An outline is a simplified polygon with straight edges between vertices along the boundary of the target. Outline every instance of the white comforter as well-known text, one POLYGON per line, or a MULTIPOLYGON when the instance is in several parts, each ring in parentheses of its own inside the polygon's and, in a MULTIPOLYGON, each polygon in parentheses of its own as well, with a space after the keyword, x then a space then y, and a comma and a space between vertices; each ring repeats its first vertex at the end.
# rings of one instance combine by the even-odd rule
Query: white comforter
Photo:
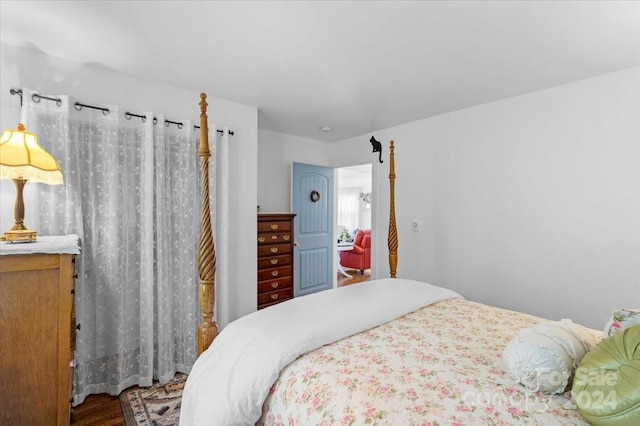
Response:
POLYGON ((430 304, 461 296, 453 291, 421 282, 403 279, 383 279, 345 287, 297 298, 248 315, 229 324, 214 341, 210 348, 199 357, 190 373, 184 389, 181 407, 180 425, 254 425, 262 413, 262 406, 272 385, 277 379, 281 370, 299 356, 322 346, 393 320, 430 304))

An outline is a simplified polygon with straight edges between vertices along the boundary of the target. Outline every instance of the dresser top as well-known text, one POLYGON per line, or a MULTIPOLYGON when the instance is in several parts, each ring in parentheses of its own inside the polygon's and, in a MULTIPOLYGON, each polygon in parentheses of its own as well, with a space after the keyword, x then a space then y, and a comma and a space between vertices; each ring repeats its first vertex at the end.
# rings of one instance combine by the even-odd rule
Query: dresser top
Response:
POLYGON ((36 242, 26 243, 14 243, 0 242, 0 255, 13 255, 36 254, 80 254, 79 237, 75 234, 61 236, 38 236, 36 242))
POLYGON ((261 213, 263 212, 257 214, 258 221, 262 221, 283 220, 289 220, 293 219, 296 215, 297 214, 285 212, 267 213, 261 213))

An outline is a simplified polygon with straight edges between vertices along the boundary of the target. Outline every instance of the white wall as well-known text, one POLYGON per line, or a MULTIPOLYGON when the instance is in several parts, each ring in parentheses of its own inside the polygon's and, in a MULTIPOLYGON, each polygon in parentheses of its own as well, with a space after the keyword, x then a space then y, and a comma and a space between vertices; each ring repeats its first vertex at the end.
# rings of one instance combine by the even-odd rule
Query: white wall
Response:
MULTIPOLYGON (((617 307, 640 307, 640 66, 541 91, 414 122, 374 133, 377 140, 383 141, 385 164, 374 167, 374 206, 380 219, 373 225, 377 235, 386 235, 389 197, 388 189, 388 143, 392 138, 396 144, 396 205, 399 236, 399 276, 422 280, 454 289, 469 299, 555 319, 568 318, 600 330, 611 312, 617 307), (412 234, 409 223, 414 220, 421 222, 421 232, 412 234)), ((340 153, 333 151, 329 162, 359 155, 370 134, 340 142, 340 153)), ((376 266, 386 261, 386 241, 377 238, 376 266)))
POLYGON ((265 130, 259 129, 258 134, 258 204, 261 208, 261 212, 291 212, 291 183, 292 163, 295 162, 311 164, 321 166, 329 166, 326 156, 330 145, 324 142, 265 130))
MULTIPOLYGON (((1 43, 0 49, 0 124, 2 128, 15 128, 20 119, 20 106, 19 97, 10 95, 9 89, 27 87, 45 94, 70 94, 84 103, 95 105, 114 104, 138 113, 149 111, 161 113, 170 120, 190 119, 199 124, 199 92, 184 89, 154 82, 152 78, 142 79, 114 72, 98 64, 82 64, 50 56, 37 51, 1 43)), ((215 98, 210 96, 207 100, 210 126, 214 123, 221 127, 225 125, 234 131, 235 135, 230 137, 229 158, 229 169, 232 194, 242 194, 242 197, 231 197, 229 235, 233 235, 229 257, 235 261, 229 269, 229 279, 232 284, 230 314, 231 319, 237 318, 256 309, 256 280, 255 269, 247 266, 256 264, 256 236, 255 213, 257 194, 257 108, 215 98)), ((3 180, 0 189, 0 225, 3 232, 12 226, 15 191, 12 182, 3 180)), ((36 209, 29 209, 30 191, 34 192, 38 185, 25 189, 26 216, 24 221, 29 227, 37 229, 37 217, 32 216, 36 209)), ((211 81, 211 88, 215 87, 220 82, 211 81)), ((187 80, 189 76, 176 76, 187 80)), ((207 86, 200 91, 207 92, 207 86)))

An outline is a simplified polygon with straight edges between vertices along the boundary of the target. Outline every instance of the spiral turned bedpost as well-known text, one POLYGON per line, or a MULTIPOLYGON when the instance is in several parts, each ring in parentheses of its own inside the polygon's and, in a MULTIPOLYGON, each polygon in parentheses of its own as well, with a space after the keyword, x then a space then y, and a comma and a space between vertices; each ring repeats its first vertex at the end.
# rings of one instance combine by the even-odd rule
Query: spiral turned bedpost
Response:
POLYGON ((213 319, 215 300, 215 253, 211 221, 209 189, 209 160, 210 154, 208 137, 207 110, 206 94, 201 92, 199 105, 201 110, 200 119, 200 128, 201 134, 198 155, 201 167, 201 198, 202 206, 201 227, 198 252, 199 293, 202 321, 198 328, 197 336, 198 356, 207 349, 218 334, 218 328, 213 319))
POLYGON ((390 171, 389 175, 390 185, 390 214, 389 218, 388 241, 390 276, 392 278, 396 278, 397 264, 397 256, 398 240, 396 224, 395 209, 395 170, 394 147, 394 142, 393 139, 390 143, 390 171))

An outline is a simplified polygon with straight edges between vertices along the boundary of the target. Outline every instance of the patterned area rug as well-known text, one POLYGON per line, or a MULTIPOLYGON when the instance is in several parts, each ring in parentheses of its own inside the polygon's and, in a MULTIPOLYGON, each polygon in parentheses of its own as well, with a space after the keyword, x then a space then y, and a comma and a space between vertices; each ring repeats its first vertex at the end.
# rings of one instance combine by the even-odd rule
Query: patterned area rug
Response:
POLYGON ((165 426, 178 425, 180 412, 182 393, 187 376, 186 374, 178 373, 171 381, 164 385, 156 384, 147 388, 141 388, 137 387, 124 392, 120 396, 120 401, 127 426, 136 426, 140 425, 149 426, 165 426))

